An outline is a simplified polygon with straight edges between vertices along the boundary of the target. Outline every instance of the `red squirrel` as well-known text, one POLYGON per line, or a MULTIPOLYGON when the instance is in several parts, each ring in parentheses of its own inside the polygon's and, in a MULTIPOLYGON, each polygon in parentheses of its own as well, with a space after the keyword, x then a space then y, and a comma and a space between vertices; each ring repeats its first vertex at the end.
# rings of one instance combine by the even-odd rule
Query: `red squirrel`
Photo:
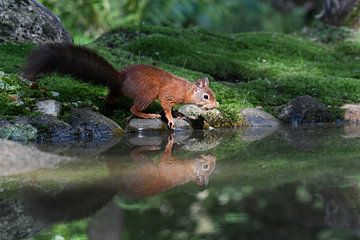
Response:
POLYGON ((150 196, 164 192, 177 186, 192 181, 201 186, 207 186, 210 176, 213 172, 216 165, 216 157, 212 155, 202 155, 193 159, 179 159, 171 154, 175 140, 172 135, 170 135, 163 154, 160 159, 160 161, 156 164, 148 157, 144 153, 157 150, 161 147, 153 146, 143 146, 136 149, 129 154, 136 164, 131 169, 118 168, 110 162, 108 164, 108 169, 113 176, 120 176, 119 187, 120 193, 129 197, 138 199, 150 196))
POLYGON ((174 129, 174 121, 171 112, 172 107, 176 104, 191 103, 199 106, 205 109, 212 109, 218 106, 215 96, 209 87, 209 82, 207 77, 198 79, 195 84, 156 67, 142 64, 132 65, 118 71, 108 62, 94 51, 85 47, 68 44, 47 44, 36 49, 31 53, 27 59, 22 75, 26 79, 33 81, 41 74, 55 73, 67 74, 81 80, 107 86, 109 89, 109 93, 107 97, 107 102, 113 104, 119 96, 123 95, 132 98, 134 102, 130 110, 133 115, 143 118, 161 118, 160 114, 151 114, 142 112, 153 102, 158 99, 165 113, 168 123, 169 128, 174 129))

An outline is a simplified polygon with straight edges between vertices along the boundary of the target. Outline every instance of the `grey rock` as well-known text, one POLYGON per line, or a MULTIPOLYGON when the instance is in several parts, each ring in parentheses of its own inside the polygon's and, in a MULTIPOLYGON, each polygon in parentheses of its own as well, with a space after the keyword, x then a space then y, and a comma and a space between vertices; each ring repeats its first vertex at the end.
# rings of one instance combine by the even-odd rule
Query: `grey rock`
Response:
POLYGON ((53 168, 57 166, 60 162, 70 161, 72 158, 60 156, 48 153, 42 152, 31 146, 23 145, 19 143, 6 140, 0 140, 0 165, 1 167, 0 172, 0 176, 18 175, 24 173, 46 168, 53 168))
POLYGON ((360 104, 346 104, 342 106, 341 109, 345 110, 344 115, 344 119, 348 124, 355 125, 360 125, 360 104))
POLYGON ((254 127, 271 127, 278 126, 280 125, 280 121, 276 118, 270 114, 257 108, 250 108, 246 109, 242 109, 241 114, 247 122, 249 126, 254 127))
POLYGON ((198 125, 203 125, 195 121, 205 121, 212 127, 216 126, 223 121, 223 117, 220 112, 220 111, 216 109, 208 110, 203 109, 195 105, 191 104, 187 104, 180 107, 178 111, 182 114, 187 118, 191 120, 193 120, 193 125, 197 126, 198 125))
POLYGON ((62 121, 55 117, 50 115, 38 115, 40 116, 31 117, 28 122, 38 130, 38 135, 37 137, 38 141, 42 142, 46 141, 50 141, 54 143, 58 142, 69 141, 74 137, 75 132, 71 125, 63 121, 62 121))
MULTIPOLYGON (((160 119, 148 119, 132 118, 129 122, 127 128, 127 132, 133 132, 152 131, 169 131, 167 124, 160 119)), ((174 121, 175 127, 175 131, 193 130, 191 126, 187 121, 180 119, 175 118, 174 121)))
POLYGON ((52 116, 57 117, 60 115, 61 109, 61 103, 55 100, 49 99, 47 100, 45 100, 36 102, 36 106, 38 111, 43 114, 52 116))
POLYGON ((25 141, 36 140, 40 143, 50 142, 54 144, 58 144, 66 142, 72 142, 82 140, 98 142, 93 144, 105 144, 104 140, 109 143, 117 140, 112 138, 121 136, 123 132, 122 128, 115 122, 99 113, 84 109, 74 109, 69 112, 68 123, 60 120, 54 116, 47 114, 34 116, 29 118, 25 117, 16 119, 11 122, 3 120, 0 120, 0 138, 21 141, 25 141))
POLYGON ((281 120, 286 123, 290 123, 296 126, 303 123, 313 123, 330 122, 334 120, 333 116, 326 105, 320 102, 316 99, 308 95, 300 96, 293 99, 284 107, 282 108, 280 113, 278 117, 281 120))
POLYGON ((197 119, 201 116, 205 118, 211 115, 219 115, 220 118, 220 111, 216 109, 208 110, 203 109, 195 105, 191 104, 185 104, 187 105, 183 105, 179 108, 179 112, 187 117, 187 118, 192 119, 197 119))
POLYGON ((35 43, 58 42, 66 42, 71 43, 72 41, 71 36, 66 32, 57 16, 56 16, 41 4, 34 0, 0 0, 0 42, 3 41, 30 42, 35 43))
POLYGON ((123 134, 123 129, 116 123, 112 120, 99 113, 86 109, 72 109, 70 112, 70 116, 68 122, 72 126, 74 130, 76 135, 81 139, 91 139, 89 140, 97 139, 101 139, 108 138, 114 136, 119 136, 123 134))
POLYGON ((22 119, 16 119, 11 122, 4 120, 0 120, 0 138, 5 139, 17 141, 30 141, 35 140, 38 132, 36 128, 29 124, 26 120, 22 119))

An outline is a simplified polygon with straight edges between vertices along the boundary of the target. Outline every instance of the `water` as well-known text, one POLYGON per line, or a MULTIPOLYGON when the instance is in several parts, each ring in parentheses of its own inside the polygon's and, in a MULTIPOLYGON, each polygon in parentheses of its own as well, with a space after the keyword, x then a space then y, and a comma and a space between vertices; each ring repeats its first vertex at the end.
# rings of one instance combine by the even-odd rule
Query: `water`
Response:
POLYGON ((1 170, 0 187, 0 239, 122 239, 287 239, 359 239, 360 233, 360 127, 324 128, 273 128, 188 133, 131 135, 105 143, 79 143, 35 146, 39 149, 63 155, 62 161, 36 160, 34 166, 22 168, 21 162, 14 166, 5 165, 0 161, 1 170))

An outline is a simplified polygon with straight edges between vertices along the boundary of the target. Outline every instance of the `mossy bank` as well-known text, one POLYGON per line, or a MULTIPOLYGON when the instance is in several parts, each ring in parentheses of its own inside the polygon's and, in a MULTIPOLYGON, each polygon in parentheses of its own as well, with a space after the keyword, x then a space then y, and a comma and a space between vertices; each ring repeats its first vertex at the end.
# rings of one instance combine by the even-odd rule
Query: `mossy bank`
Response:
MULTIPOLYGON (((228 121, 224 124, 229 126, 241 124, 238 114, 241 109, 248 107, 262 106, 269 112, 276 113, 276 109, 298 95, 311 95, 326 104, 337 117, 341 118, 340 106, 345 103, 358 103, 360 99, 360 57, 360 43, 347 40, 331 44, 320 44, 297 36, 261 32, 226 35, 209 32, 199 28, 183 30, 159 27, 125 27, 111 31, 88 46, 94 48, 117 68, 130 64, 139 63, 153 64, 192 81, 205 75, 211 78, 210 86, 214 91, 220 104, 220 110, 228 121)), ((68 77, 54 75, 43 77, 39 80, 40 88, 34 90, 19 82, 17 75, 20 71, 26 57, 34 46, 26 44, 1 43, 0 48, 0 71, 4 73, 0 75, 0 115, 7 117, 32 113, 34 100, 41 98, 53 98, 63 103, 66 112, 67 106, 89 106, 104 112, 104 99, 107 93, 105 88, 79 82, 68 77)), ((118 106, 112 118, 124 126, 123 121, 130 113, 131 100, 124 98, 119 100, 118 106)), ((160 105, 155 102, 148 111, 161 111, 160 105)))

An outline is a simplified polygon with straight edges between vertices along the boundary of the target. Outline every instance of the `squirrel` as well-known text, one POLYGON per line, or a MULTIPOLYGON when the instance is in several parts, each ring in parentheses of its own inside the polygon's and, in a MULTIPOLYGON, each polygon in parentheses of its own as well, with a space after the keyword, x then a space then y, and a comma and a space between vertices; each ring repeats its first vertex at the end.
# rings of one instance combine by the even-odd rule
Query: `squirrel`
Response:
POLYGON ((175 140, 174 141, 173 135, 169 135, 165 149, 158 163, 154 163, 145 153, 158 150, 161 148, 157 146, 145 146, 139 147, 130 152, 130 156, 135 162, 134 167, 125 170, 122 168, 117 169, 111 162, 108 162, 108 168, 111 174, 115 176, 117 175, 122 179, 120 182, 120 193, 132 198, 138 199, 150 196, 164 192, 177 186, 191 181, 195 182, 198 186, 204 186, 208 185, 210 175, 213 173, 216 165, 216 157, 212 155, 202 155, 193 159, 179 159, 175 156, 172 155, 172 151, 175 140))
POLYGON ((143 118, 161 118, 160 114, 151 114, 142 112, 154 101, 159 100, 164 111, 170 129, 175 129, 174 122, 171 111, 174 104, 194 104, 202 108, 209 110, 217 107, 218 103, 213 92, 209 87, 209 81, 207 77, 198 79, 195 83, 191 83, 185 79, 181 78, 154 66, 141 64, 131 65, 119 71, 94 51, 85 47, 69 44, 47 44, 35 49, 28 57, 22 72, 22 76, 26 79, 33 81, 41 74, 57 73, 66 74, 83 81, 103 85, 109 87, 109 92, 106 99, 108 104, 114 104, 119 96, 123 95, 132 98, 134 102, 130 110, 133 115, 143 118))

